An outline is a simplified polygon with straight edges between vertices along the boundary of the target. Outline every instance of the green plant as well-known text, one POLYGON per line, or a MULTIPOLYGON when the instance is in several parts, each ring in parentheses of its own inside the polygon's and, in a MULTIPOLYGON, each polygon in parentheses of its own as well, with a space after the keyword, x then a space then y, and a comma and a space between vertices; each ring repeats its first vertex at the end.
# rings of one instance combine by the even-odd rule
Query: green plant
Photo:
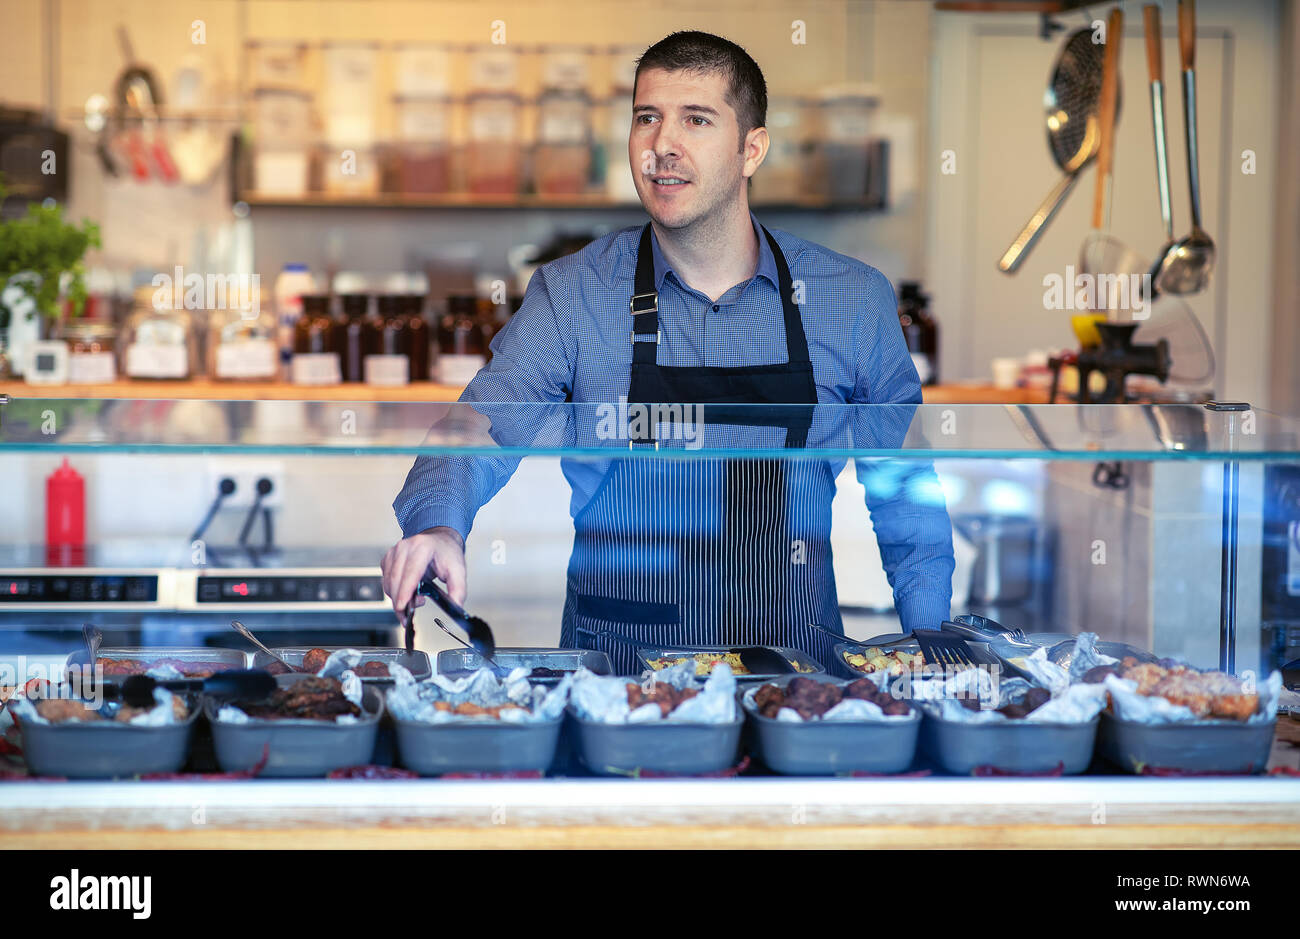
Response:
MULTIPOLYGON (((58 314, 61 289, 65 274, 69 275, 65 291, 76 313, 81 313, 86 297, 83 257, 89 248, 101 246, 99 226, 88 219, 77 225, 64 221, 62 206, 29 203, 26 215, 17 219, 0 222, 0 291, 11 285, 20 287, 43 315, 54 319, 58 314)), ((8 327, 10 312, 0 299, 0 328, 8 327)), ((5 188, 0 182, 0 204, 5 199, 5 188)))

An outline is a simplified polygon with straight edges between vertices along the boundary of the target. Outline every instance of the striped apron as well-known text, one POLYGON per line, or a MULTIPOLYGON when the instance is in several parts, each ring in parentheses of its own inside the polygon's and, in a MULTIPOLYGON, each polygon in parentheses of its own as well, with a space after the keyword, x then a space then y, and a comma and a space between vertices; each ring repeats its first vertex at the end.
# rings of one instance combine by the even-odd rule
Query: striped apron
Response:
MULTIPOLYGON (((835 481, 825 460, 626 458, 614 459, 594 495, 577 515, 560 640, 562 646, 606 651, 617 674, 636 675, 643 669, 635 656, 639 647, 678 648, 706 645, 762 644, 798 648, 824 664, 831 662, 833 644, 844 640, 834 582, 829 538, 835 481)), ((641 233, 631 305, 633 356, 627 404, 701 404, 702 430, 726 429, 731 439, 765 441, 784 430, 784 448, 803 449, 817 399, 808 349, 786 259, 774 238, 763 228, 777 264, 787 347, 786 363, 737 367, 686 367, 657 365, 659 329, 649 224, 641 233), (799 404, 772 412, 736 404, 799 404)), ((652 423, 645 436, 628 443, 657 445, 652 423)))

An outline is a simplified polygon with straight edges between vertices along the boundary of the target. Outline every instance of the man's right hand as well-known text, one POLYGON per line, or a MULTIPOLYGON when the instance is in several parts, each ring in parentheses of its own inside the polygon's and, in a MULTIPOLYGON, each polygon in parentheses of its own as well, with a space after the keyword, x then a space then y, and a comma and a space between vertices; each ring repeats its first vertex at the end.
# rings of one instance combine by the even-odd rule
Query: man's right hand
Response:
MULTIPOLYGON (((455 529, 448 527, 436 527, 401 540, 387 551, 381 562, 383 588, 386 595, 390 597, 399 622, 404 621, 404 612, 421 580, 430 571, 447 585, 447 592, 456 603, 464 605, 467 579, 463 539, 455 529)), ((422 606, 427 598, 422 595, 414 598, 414 607, 422 606)))

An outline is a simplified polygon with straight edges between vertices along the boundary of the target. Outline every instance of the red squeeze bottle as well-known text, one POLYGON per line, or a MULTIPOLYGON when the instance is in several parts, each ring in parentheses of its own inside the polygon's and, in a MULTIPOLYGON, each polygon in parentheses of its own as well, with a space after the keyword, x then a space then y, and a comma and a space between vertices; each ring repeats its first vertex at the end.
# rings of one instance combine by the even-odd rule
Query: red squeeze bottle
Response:
POLYGON ((85 531, 85 494, 84 479, 64 458, 60 467, 48 476, 46 482, 46 548, 65 547, 80 549, 84 547, 85 531))

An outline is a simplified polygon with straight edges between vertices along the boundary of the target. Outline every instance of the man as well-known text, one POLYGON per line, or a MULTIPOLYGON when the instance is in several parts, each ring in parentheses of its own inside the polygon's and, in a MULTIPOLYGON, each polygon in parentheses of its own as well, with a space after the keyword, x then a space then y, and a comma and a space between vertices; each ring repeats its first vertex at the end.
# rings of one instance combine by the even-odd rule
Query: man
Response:
MULTIPOLYGON (((533 276, 520 309, 493 342, 493 357, 460 398, 470 402, 606 402, 702 404, 705 425, 740 427, 777 447, 804 448, 817 403, 919 404, 921 386, 900 332, 892 286, 875 268, 784 233, 771 233, 750 214, 746 186, 768 152, 765 81, 754 59, 733 42, 702 32, 676 32, 650 47, 638 62, 628 150, 633 177, 651 224, 606 235, 576 254, 545 265, 533 276)), ((825 663, 842 632, 830 560, 830 507, 836 470, 823 460, 622 459, 598 470, 573 459, 562 464, 573 489, 575 532, 560 644, 609 652, 618 673, 635 673, 637 647, 754 643, 799 647, 825 663)), ((476 511, 504 484, 514 466, 506 461, 420 458, 393 506, 406 536, 383 559, 384 588, 400 615, 427 570, 444 580, 455 600, 466 597, 464 543, 476 511)), ((953 566, 951 528, 941 499, 917 498, 915 491, 937 491, 929 464, 907 474, 932 485, 867 486, 867 501, 904 629, 935 626, 948 616, 953 566)), ((864 483, 880 465, 858 461, 864 483)))

